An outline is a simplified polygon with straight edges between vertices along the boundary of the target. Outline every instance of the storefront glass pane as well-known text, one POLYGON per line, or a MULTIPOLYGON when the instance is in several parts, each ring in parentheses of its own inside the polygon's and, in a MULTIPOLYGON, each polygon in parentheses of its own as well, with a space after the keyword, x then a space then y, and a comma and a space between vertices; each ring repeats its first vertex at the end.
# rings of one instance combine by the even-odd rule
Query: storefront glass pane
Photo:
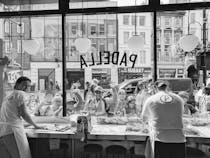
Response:
MULTIPOLYGON (((120 89, 125 89, 127 96, 131 96, 135 97, 135 89, 138 82, 144 79, 152 79, 152 41, 151 37, 152 33, 152 13, 139 13, 133 14, 127 13, 129 14, 106 14, 92 15, 74 16, 70 15, 66 17, 66 41, 67 45, 66 52, 66 66, 67 76, 66 80, 67 86, 66 85, 67 101, 67 114, 71 113, 77 113, 78 111, 89 110, 85 108, 89 105, 90 98, 96 98, 95 87, 95 83, 103 89, 103 97, 111 99, 114 93, 111 88, 112 84, 114 84, 120 89), (129 39, 134 35, 138 35, 142 37, 143 41, 142 40, 143 45, 140 49, 135 51, 130 49, 128 46, 129 39), (85 38, 91 41, 90 47, 84 51, 80 48, 85 45, 83 41, 80 45, 76 44, 79 38, 85 38), (92 90, 86 93, 87 87, 86 83, 89 83, 92 90), (76 106, 70 105, 73 101, 77 102, 76 106), (81 102, 85 103, 79 105, 81 102), (109 96, 110 92, 112 96, 109 96), (77 101, 81 99, 83 101, 77 101)), ((116 99, 112 104, 108 103, 113 113, 117 102, 116 99)), ((94 112, 90 110, 91 114, 94 112)))
MULTIPOLYGON (((157 17, 158 21, 157 26, 157 56, 158 68, 157 70, 158 78, 162 79, 167 78, 175 79, 177 78, 184 79, 188 78, 194 83, 193 88, 196 89, 200 87, 204 84, 208 84, 209 80, 208 78, 209 76, 208 71, 209 73, 208 56, 208 52, 205 56, 206 59, 203 59, 202 54, 209 51, 209 41, 208 43, 209 35, 208 31, 209 29, 209 10, 203 9, 199 10, 191 10, 168 12, 164 12, 158 13, 157 17), (205 71, 204 66, 206 69, 205 71)), ((190 89, 184 86, 187 85, 181 85, 177 88, 188 90, 190 89)))
POLYGON ((24 11, 41 10, 49 10, 58 9, 58 0, 37 0, 33 1, 29 0, 4 0, 0 2, 0 12, 7 12, 20 11, 24 11))
MULTIPOLYGON (((62 96, 61 98, 62 90, 62 71, 61 34, 61 16, 44 16, 40 17, 20 17, 6 18, 0 20, 1 30, 0 36, 3 41, 3 45, 2 50, 4 56, 8 56, 10 60, 10 64, 4 69, 4 97, 11 92, 17 79, 21 76, 25 76, 31 79, 32 85, 29 93, 26 93, 27 103, 30 114, 39 116, 42 115, 53 115, 50 110, 58 102, 61 109, 62 105, 62 96)), ((62 116, 62 112, 58 115, 62 116)))
POLYGON ((160 0, 161 4, 172 4, 185 3, 190 3, 203 2, 210 2, 210 0, 161 0, 161 2, 160 0))
POLYGON ((69 5, 70 9, 83 8, 92 8, 109 7, 126 6, 144 5, 148 5, 148 0, 131 0, 127 1, 123 0, 69 0, 69 5))

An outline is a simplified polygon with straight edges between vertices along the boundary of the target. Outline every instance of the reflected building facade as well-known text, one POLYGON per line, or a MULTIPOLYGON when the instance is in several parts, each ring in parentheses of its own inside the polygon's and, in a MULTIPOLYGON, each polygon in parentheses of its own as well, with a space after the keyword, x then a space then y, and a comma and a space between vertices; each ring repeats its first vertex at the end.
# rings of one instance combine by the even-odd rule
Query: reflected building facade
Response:
MULTIPOLYGON (((100 85, 105 88, 109 88, 108 84, 111 81, 116 83, 120 83, 127 79, 140 77, 141 78, 151 78, 153 65, 152 28, 153 26, 151 13, 137 13, 136 16, 133 14, 112 14, 75 16, 71 15, 66 15, 66 63, 67 79, 68 83, 67 88, 69 89, 72 83, 79 81, 84 89, 84 82, 96 78, 101 81, 100 85), (87 65, 91 64, 92 55, 96 61, 100 60, 99 52, 101 52, 103 58, 105 55, 104 51, 108 51, 112 54, 118 50, 121 59, 124 53, 130 54, 137 54, 138 56, 135 66, 135 68, 131 68, 131 64, 127 66, 110 64, 104 65, 97 65, 81 68, 80 57, 82 55, 87 62, 87 65), (144 38, 145 43, 143 48, 137 52, 133 52, 128 49, 127 44, 128 39, 135 34, 135 19, 137 29, 136 33, 144 38), (75 47, 74 42, 77 38, 82 36, 89 38, 92 43, 91 48, 86 54, 80 54, 75 47)), ((15 23, 7 20, 3 20, 4 29, 3 34, 5 40, 4 47, 4 54, 10 56, 14 55, 14 60, 22 66, 23 70, 23 74, 31 78, 33 82, 37 84, 37 89, 46 89, 47 82, 51 79, 55 82, 56 80, 61 84, 62 69, 61 28, 61 16, 46 16, 42 17, 35 17, 21 18, 22 28, 22 33, 20 33, 20 28, 16 23, 21 22, 19 17, 12 19, 15 23), (21 39, 34 39, 38 40, 40 44, 40 48, 38 52, 35 56, 29 54, 24 51, 21 45, 21 39), (14 54, 11 48, 17 52, 14 54)), ((186 11, 181 11, 177 12, 166 12, 158 13, 157 20, 157 48, 158 78, 179 77, 179 78, 184 77, 184 60, 179 56, 175 47, 180 38, 187 33, 187 27, 186 18, 188 15, 186 11)), ((110 6, 117 6, 116 2, 110 2, 110 6)), ((102 5, 109 2, 98 2, 97 5, 102 5)), ((80 6, 80 3, 74 3, 74 5, 80 6)))

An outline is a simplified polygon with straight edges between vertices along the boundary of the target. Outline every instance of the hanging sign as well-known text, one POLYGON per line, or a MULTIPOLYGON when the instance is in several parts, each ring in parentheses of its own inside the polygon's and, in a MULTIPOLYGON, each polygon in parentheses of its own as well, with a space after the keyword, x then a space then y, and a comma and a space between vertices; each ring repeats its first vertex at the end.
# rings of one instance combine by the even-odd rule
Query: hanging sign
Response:
POLYGON ((11 71, 7 72, 8 79, 8 83, 11 83, 9 84, 14 83, 15 83, 17 79, 21 76, 21 71, 19 70, 14 70, 16 71, 11 71))

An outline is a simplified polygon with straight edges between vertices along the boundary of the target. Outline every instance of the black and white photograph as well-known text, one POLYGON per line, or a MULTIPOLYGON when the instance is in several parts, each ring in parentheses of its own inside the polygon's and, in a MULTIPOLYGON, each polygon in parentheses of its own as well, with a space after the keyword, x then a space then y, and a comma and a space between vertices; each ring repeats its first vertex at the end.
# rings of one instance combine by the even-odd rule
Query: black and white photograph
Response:
POLYGON ((210 0, 0 0, 0 158, 210 158, 210 0))

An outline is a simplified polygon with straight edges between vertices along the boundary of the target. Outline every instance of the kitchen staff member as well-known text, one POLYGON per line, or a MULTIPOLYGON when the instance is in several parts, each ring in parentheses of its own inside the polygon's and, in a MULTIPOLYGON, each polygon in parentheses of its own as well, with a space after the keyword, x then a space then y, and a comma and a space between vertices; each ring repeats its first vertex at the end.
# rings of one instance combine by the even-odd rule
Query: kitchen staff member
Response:
POLYGON ((151 149, 150 153, 152 153, 151 157, 158 158, 185 158, 185 141, 186 141, 183 130, 183 122, 182 118, 184 107, 184 103, 182 99, 177 95, 173 93, 168 91, 168 83, 164 81, 158 81, 156 84, 158 92, 154 95, 149 97, 146 101, 143 107, 142 115, 144 121, 148 121, 150 129, 150 135, 151 149))
POLYGON ((26 110, 25 100, 24 95, 25 97, 25 92, 27 92, 29 87, 30 87, 31 81, 29 78, 25 77, 21 76, 23 77, 18 78, 15 84, 14 89, 14 90, 7 95, 4 99, 0 110, 0 143, 1 157, 22 158, 31 158, 31 155, 29 146, 27 138, 25 133, 24 128, 22 121, 22 118, 27 122, 31 124, 36 128, 42 128, 35 124, 26 110), (4 149, 6 150, 1 150, 4 149))

